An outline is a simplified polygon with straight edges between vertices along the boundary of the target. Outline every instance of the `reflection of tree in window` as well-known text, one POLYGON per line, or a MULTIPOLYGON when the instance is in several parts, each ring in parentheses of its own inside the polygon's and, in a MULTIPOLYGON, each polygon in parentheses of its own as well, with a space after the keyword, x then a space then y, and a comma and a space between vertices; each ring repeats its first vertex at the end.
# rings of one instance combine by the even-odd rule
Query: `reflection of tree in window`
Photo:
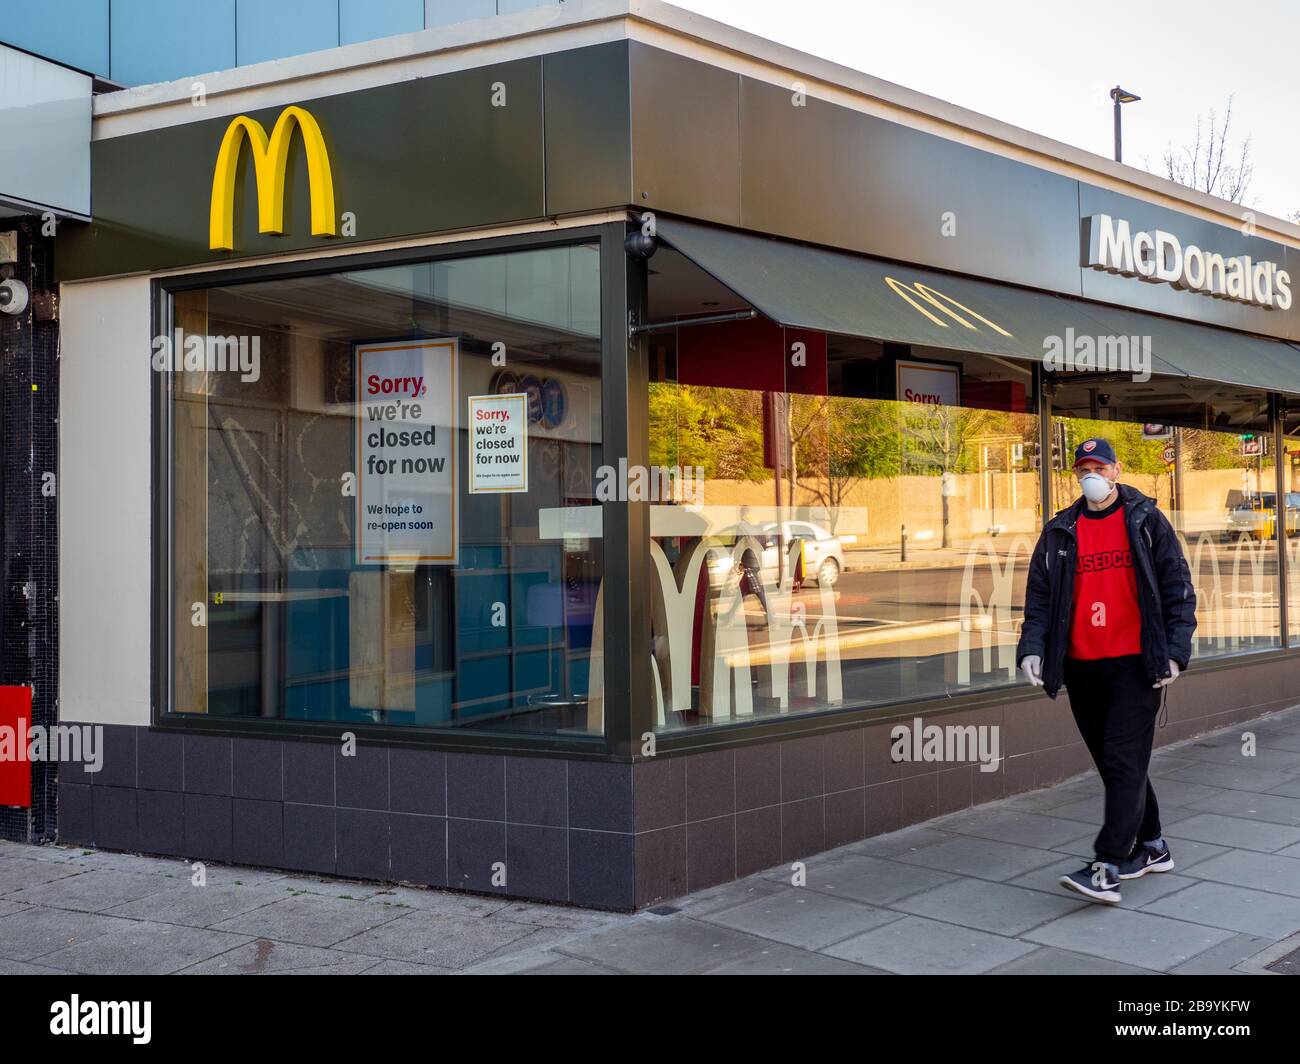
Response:
POLYGON ((898 415, 892 402, 836 397, 824 399, 827 423, 825 432, 807 436, 800 448, 799 462, 803 468, 826 471, 824 477, 812 480, 808 486, 819 504, 830 510, 832 533, 836 532, 840 509, 861 481, 894 478, 901 474, 901 445, 897 427, 898 415))
POLYGON ((649 399, 650 430, 649 435, 651 463, 661 467, 703 466, 706 478, 757 482, 768 479, 763 464, 762 405, 760 392, 670 383, 651 383, 649 399))
MULTIPOLYGON (((906 472, 935 475, 937 491, 942 489, 941 475, 967 471, 970 438, 988 432, 994 415, 991 411, 937 405, 925 406, 913 403, 900 404, 903 442, 903 464, 906 472)), ((951 547, 949 495, 941 492, 942 518, 942 548, 951 547)))

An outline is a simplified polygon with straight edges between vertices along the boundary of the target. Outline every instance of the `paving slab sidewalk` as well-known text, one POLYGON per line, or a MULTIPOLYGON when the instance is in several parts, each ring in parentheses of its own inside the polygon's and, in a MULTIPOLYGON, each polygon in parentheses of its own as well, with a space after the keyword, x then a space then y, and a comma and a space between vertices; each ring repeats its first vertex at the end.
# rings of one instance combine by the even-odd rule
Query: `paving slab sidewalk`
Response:
POLYGON ((1102 785, 1094 773, 811 857, 799 886, 785 865, 631 916, 490 897, 208 864, 206 886, 191 885, 191 865, 181 861, 56 846, 36 847, 0 841, 0 974, 85 973, 269 974, 863 974, 957 973, 974 974, 1275 974, 1300 971, 1300 934, 1300 712, 1299 707, 1156 751, 1151 768, 1177 870, 1126 883, 1119 907, 1094 905, 1061 891, 1056 879, 1086 859, 1101 816, 1102 785), (1241 733, 1254 732, 1259 761, 1242 755, 1241 733))

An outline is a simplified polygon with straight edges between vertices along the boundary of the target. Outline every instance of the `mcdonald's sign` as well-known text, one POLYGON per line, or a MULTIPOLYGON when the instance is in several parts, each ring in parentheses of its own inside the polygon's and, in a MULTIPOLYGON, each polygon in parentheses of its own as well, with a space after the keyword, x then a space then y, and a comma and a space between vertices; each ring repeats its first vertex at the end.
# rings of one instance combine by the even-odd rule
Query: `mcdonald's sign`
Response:
POLYGON ((219 149, 213 175, 210 214, 210 249, 230 251, 234 249, 233 230, 235 187, 243 145, 247 142, 252 150, 258 201, 259 232, 281 234, 284 230, 284 201, 289 149, 294 129, 300 132, 306 157, 310 197, 311 233, 315 236, 332 236, 336 234, 333 181, 328 150, 319 125, 310 113, 298 106, 289 106, 280 113, 269 137, 259 122, 242 114, 228 124, 219 149))
POLYGON ((945 328, 949 327, 949 321, 953 321, 972 331, 979 331, 978 327, 966 319, 963 314, 982 323, 1002 336, 1011 337, 1011 333, 946 294, 918 281, 911 284, 901 282, 892 277, 885 277, 885 284, 897 295, 936 325, 945 328), (948 321, 942 320, 928 309, 927 305, 943 314, 948 321))

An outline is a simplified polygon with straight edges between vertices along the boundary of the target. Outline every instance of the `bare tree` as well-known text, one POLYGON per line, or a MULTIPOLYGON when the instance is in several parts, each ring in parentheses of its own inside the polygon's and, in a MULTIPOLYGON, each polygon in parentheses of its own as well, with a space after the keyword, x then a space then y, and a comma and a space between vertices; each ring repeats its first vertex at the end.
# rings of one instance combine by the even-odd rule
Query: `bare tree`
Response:
POLYGON ((1206 119, 1198 114, 1192 143, 1176 150, 1171 143, 1167 146, 1163 159, 1168 178, 1178 183, 1235 203, 1242 203, 1253 176, 1254 165, 1251 159, 1251 138, 1247 135, 1237 146, 1231 143, 1231 133, 1233 98, 1230 94, 1222 120, 1213 108, 1206 119))

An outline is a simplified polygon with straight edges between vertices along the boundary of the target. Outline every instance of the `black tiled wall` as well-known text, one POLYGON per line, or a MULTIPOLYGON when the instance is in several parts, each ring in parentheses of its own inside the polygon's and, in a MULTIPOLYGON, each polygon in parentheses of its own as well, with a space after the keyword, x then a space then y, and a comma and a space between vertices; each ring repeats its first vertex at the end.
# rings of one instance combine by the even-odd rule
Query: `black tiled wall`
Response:
MULTIPOLYGON (((643 907, 980 803, 1059 782, 1092 767, 1063 695, 927 717, 940 724, 1000 725, 1003 769, 985 774, 972 765, 893 763, 888 722, 716 751, 619 764, 552 758, 446 753, 408 747, 358 744, 356 757, 344 757, 336 743, 215 737, 106 725, 104 770, 93 777, 69 766, 59 775, 59 840, 114 849, 468 890, 620 910, 643 907), (504 861, 508 879, 504 887, 492 885, 493 864, 504 861)), ((1167 726, 1156 731, 1159 746, 1294 703, 1300 663, 1280 660, 1242 668, 1190 673, 1169 691, 1167 726)))
MULTIPOLYGON (((636 906, 647 906, 988 801, 1057 783, 1092 768, 1063 693, 1055 700, 1042 698, 926 717, 924 723, 1000 725, 1002 770, 986 774, 971 764, 895 763, 890 758, 890 722, 718 751, 639 762, 634 766, 636 906)), ((1300 661, 1276 661, 1239 668, 1189 673, 1169 690, 1167 726, 1157 729, 1157 746, 1177 741, 1295 703, 1300 661)))
POLYGON ((612 909, 631 909, 634 905, 632 766, 559 759, 457 754, 394 746, 357 744, 356 755, 345 757, 336 743, 193 735, 105 725, 103 770, 92 776, 70 766, 60 779, 60 841, 112 849, 478 891, 612 909), (493 865, 505 862, 506 886, 493 886, 493 865))

